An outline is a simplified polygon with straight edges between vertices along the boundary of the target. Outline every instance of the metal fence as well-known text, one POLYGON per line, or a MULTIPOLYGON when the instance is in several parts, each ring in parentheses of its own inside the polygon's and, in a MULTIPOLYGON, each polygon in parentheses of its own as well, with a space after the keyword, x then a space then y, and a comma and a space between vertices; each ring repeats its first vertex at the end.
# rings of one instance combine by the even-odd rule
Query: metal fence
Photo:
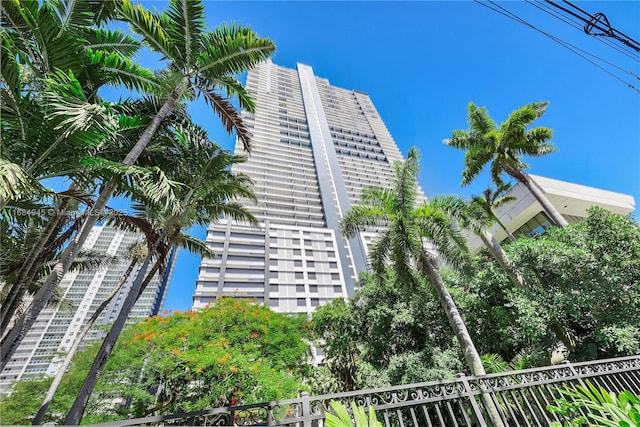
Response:
POLYGON ((461 375, 456 379, 421 383, 377 389, 313 396, 303 392, 299 398, 240 406, 218 408, 194 412, 125 420, 102 424, 112 426, 151 425, 272 426, 322 427, 330 401, 355 402, 362 406, 374 406, 379 421, 387 427, 460 426, 491 426, 481 395, 489 396, 496 406, 506 426, 549 426, 554 421, 562 421, 554 414, 547 411, 546 407, 564 396, 558 390, 566 385, 583 384, 588 380, 595 385, 617 392, 628 390, 640 395, 640 355, 628 357, 559 365, 474 377, 461 375))

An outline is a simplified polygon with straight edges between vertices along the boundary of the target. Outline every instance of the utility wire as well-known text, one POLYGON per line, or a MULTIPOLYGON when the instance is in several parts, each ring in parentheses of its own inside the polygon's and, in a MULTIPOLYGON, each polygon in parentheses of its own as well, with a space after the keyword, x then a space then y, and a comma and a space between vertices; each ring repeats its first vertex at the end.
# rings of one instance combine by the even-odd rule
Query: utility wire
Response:
MULTIPOLYGON (((636 46, 640 46, 640 43, 639 43, 631 37, 614 28, 609 25, 609 30, 622 36, 628 39, 628 41, 633 42, 636 46)), ((590 17, 590 19, 595 20, 595 16, 591 15, 590 13, 585 11, 579 7, 570 2, 566 0, 563 0, 563 2, 575 9, 590 17)))
POLYGON ((640 44, 632 38, 621 32, 613 28, 608 22, 603 14, 598 14, 594 16, 565 0, 563 1, 575 9, 578 10, 589 17, 589 20, 564 7, 550 0, 544 0, 549 4, 585 22, 584 30, 587 34, 611 37, 621 42, 636 51, 640 52, 640 44), (589 28, 595 28, 603 32, 601 34, 592 34, 589 32, 589 28), (606 28, 599 25, 601 16, 604 17, 606 28))
MULTIPOLYGON (((526 2, 544 12, 577 29, 581 32, 584 32, 584 27, 574 19, 568 18, 561 15, 556 12, 544 3, 534 0, 526 0, 526 2)), ((588 34, 589 35, 599 42, 602 43, 635 61, 640 63, 640 57, 628 51, 621 48, 607 39, 588 34)))
MULTIPOLYGON (((490 0, 487 2, 496 7, 491 7, 484 2, 479 0, 473 0, 477 3, 491 10, 518 22, 539 32, 582 58, 620 82, 624 84, 631 89, 640 93, 640 89, 637 88, 603 67, 593 61, 582 54, 578 52, 578 50, 583 52, 615 67, 620 68, 602 59, 595 55, 585 51, 542 30, 511 12, 490 0)), ((633 75, 637 78, 640 79, 639 76, 633 75)))

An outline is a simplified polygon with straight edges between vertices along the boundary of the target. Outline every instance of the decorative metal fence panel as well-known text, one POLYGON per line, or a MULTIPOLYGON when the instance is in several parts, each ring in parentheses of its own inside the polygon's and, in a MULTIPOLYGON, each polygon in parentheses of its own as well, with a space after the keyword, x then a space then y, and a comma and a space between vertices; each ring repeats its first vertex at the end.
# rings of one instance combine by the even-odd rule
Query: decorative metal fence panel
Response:
POLYGON ((537 368, 476 377, 464 376, 454 379, 359 391, 313 396, 303 393, 299 398, 240 406, 217 408, 209 410, 125 420, 102 424, 106 426, 158 425, 259 426, 324 427, 324 412, 328 410, 330 401, 341 401, 348 405, 351 400, 362 406, 374 406, 379 421, 386 427, 485 426, 491 425, 486 406, 490 399, 497 408, 504 424, 508 426, 548 426, 554 421, 562 421, 546 410, 547 405, 555 404, 562 396, 559 389, 566 385, 583 384, 587 381, 615 392, 627 390, 640 395, 640 355, 628 357, 537 368))

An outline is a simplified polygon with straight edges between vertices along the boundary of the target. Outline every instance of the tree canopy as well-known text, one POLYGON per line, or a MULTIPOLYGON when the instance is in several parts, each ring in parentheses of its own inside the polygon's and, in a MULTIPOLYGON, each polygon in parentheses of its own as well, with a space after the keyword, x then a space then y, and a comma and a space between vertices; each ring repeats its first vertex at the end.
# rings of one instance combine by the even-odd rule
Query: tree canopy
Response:
MULTIPOLYGON (((472 268, 463 272, 441 267, 440 272, 449 290, 455 298, 487 371, 528 368, 549 365, 550 351, 558 340, 549 327, 556 322, 575 336, 576 345, 569 355, 569 360, 578 361, 637 354, 640 350, 640 225, 631 216, 618 216, 595 206, 584 221, 561 228, 552 227, 542 236, 521 238, 504 246, 506 253, 527 279, 528 288, 517 287, 496 260, 484 251, 476 256, 472 268)), ((364 275, 360 282, 360 290, 347 302, 337 300, 317 310, 313 318, 314 332, 326 343, 325 352, 329 374, 343 389, 393 385, 453 377, 458 372, 464 371, 459 346, 455 341, 436 298, 427 286, 417 286, 410 295, 397 286, 393 271, 389 270, 383 281, 364 275)), ((325 383, 332 384, 324 371, 325 383)))
MULTIPOLYGON (((295 397, 298 391, 305 389, 302 378, 307 366, 310 323, 303 317, 294 317, 276 313, 265 307, 247 302, 222 298, 202 311, 188 311, 153 317, 129 327, 122 334, 91 398, 83 423, 92 423, 116 419, 173 413, 295 397)), ((0 401, 3 424, 28 424, 37 410, 49 380, 17 382, 11 396, 0 401)), ((59 417, 68 409, 97 350, 95 345, 79 354, 54 399, 46 421, 60 421, 59 417)))

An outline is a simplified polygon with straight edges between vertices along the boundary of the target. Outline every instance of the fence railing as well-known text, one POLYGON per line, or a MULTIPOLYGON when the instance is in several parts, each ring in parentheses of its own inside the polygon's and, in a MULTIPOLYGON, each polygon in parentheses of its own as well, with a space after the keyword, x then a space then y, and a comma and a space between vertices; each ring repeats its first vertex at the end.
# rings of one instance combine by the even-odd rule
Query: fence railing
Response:
POLYGON ((239 406, 225 407, 193 412, 125 420, 102 424, 112 426, 152 425, 264 426, 322 427, 324 423, 324 412, 328 410, 330 401, 355 402, 363 407, 374 406, 379 421, 387 427, 460 426, 491 426, 481 395, 489 395, 506 426, 548 426, 554 421, 560 421, 556 415, 547 411, 546 407, 563 397, 558 389, 564 385, 583 384, 587 380, 610 391, 620 392, 626 389, 640 395, 640 355, 635 356, 529 369, 475 377, 462 375, 455 379, 315 396, 303 393, 298 398, 239 406))

